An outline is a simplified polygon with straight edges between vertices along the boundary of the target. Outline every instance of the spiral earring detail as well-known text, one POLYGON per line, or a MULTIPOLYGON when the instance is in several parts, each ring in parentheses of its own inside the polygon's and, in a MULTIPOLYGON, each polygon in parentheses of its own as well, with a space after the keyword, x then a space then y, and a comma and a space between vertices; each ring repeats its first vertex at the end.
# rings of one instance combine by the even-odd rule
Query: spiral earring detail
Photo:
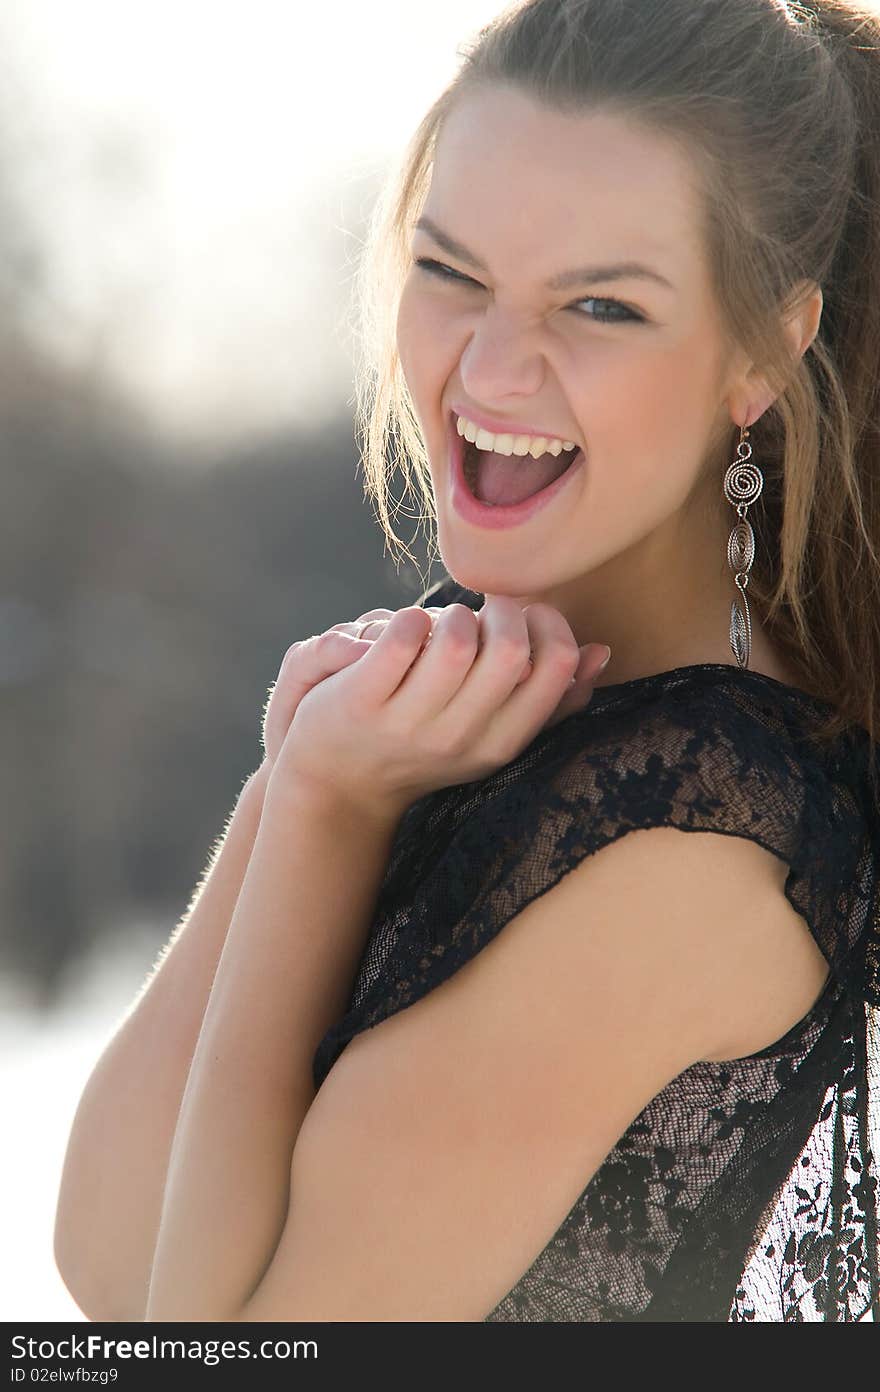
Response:
POLYGON ((747 439, 750 431, 742 425, 736 458, 727 469, 724 480, 724 496, 736 509, 738 517, 728 540, 727 556, 740 596, 732 602, 730 620, 730 646, 740 668, 748 668, 751 649, 751 620, 746 591, 755 552, 755 539, 753 530, 746 518, 747 508, 757 500, 763 489, 763 476, 757 465, 750 463, 752 448, 747 439))

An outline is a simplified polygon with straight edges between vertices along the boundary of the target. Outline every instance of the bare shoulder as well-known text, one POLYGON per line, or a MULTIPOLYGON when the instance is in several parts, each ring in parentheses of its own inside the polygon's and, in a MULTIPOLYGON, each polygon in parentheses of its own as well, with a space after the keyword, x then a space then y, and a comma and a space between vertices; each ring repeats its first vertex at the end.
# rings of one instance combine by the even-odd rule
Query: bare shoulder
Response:
POLYGON ((633 832, 599 852, 592 869, 583 868, 591 881, 591 898, 607 915, 641 910, 643 921, 659 926, 666 950, 658 977, 674 996, 672 978, 678 972, 691 989, 699 988, 698 975, 703 975, 704 1044, 699 1057, 706 1060, 734 1059, 760 1051, 776 1041, 805 1016, 818 999, 829 977, 829 966, 805 920, 784 894, 789 864, 751 838, 728 834, 663 827, 633 832))
POLYGON ((577 989, 577 981, 602 982, 623 1018, 649 1021, 648 997, 665 999, 663 1038, 654 1037, 653 1046, 666 1055, 666 1064, 737 1058, 762 1050, 782 1036, 810 1010, 826 984, 830 968, 806 922, 784 893, 789 864, 752 839, 723 833, 660 827, 631 831, 585 859, 552 890, 554 898, 543 910, 539 898, 503 930, 521 941, 520 949, 545 987, 541 997, 547 1012, 577 989), (547 920, 533 933, 529 914, 547 920), (621 1004, 628 987, 631 1004, 621 1004))

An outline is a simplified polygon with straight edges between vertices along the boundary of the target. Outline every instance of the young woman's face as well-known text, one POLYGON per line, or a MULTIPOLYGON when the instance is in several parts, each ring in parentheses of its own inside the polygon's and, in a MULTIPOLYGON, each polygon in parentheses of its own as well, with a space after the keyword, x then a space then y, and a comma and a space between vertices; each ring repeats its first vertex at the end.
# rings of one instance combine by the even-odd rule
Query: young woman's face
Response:
MULTIPOLYGON (((549 598, 610 564, 621 581, 653 581, 680 556, 702 466, 732 422, 727 359, 704 262, 695 171, 681 150, 644 127, 609 114, 567 116, 551 112, 517 89, 497 87, 471 94, 451 113, 439 137, 422 227, 416 230, 396 328, 401 363, 425 438, 437 510, 438 542, 445 566, 459 582, 478 592, 549 598), (480 422, 484 416, 506 433, 560 437, 583 448, 584 456, 542 508, 500 527, 490 507, 459 509, 454 503, 453 452, 458 414, 480 422), (556 289, 549 283, 575 268, 616 266, 635 262, 654 274, 587 274, 556 289), (448 270, 415 264, 425 258, 448 270)), ((731 514, 710 540, 719 578, 726 567, 726 537, 736 518, 731 514)), ((513 456, 497 465, 501 479, 519 466, 513 456)), ((716 516, 723 518, 722 472, 718 469, 716 516)))

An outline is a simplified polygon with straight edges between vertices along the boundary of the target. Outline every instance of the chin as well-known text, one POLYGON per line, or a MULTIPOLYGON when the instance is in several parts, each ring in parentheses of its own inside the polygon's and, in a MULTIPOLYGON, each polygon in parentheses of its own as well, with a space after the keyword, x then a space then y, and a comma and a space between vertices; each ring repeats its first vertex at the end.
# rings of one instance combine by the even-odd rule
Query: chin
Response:
MULTIPOLYGON (((447 573, 455 583, 466 589, 479 594, 509 595, 514 598, 533 598, 542 592, 552 590, 560 581, 552 574, 525 573, 522 549, 512 540, 505 542, 495 555, 486 554, 492 547, 482 544, 480 537, 469 538, 462 535, 462 529, 453 518, 447 527, 441 509, 437 519, 437 552, 447 573)), ((531 558, 537 573, 541 556, 531 558)))
POLYGON ((455 583, 464 588, 479 594, 507 595, 513 598, 526 600, 529 594, 538 593, 537 587, 527 593, 523 591, 522 574, 515 575, 513 561, 509 570, 500 568, 496 565, 491 568, 477 563, 472 564, 464 563, 459 565, 447 562, 441 550, 441 558, 448 574, 455 583))

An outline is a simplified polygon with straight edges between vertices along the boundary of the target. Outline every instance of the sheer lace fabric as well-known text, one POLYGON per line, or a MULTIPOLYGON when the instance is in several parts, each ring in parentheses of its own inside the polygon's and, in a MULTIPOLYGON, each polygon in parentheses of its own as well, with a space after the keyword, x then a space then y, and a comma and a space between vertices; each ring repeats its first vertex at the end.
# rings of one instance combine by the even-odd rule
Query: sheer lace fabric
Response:
MULTIPOLYGON (((877 884, 880 814, 867 782, 867 765, 877 754, 864 731, 851 733, 822 755, 802 737, 816 699, 769 678, 722 664, 701 664, 598 689, 586 709, 542 732, 516 759, 484 780, 438 790, 410 806, 400 824, 346 1013, 321 1039, 312 1065, 316 1089, 352 1037, 418 1000, 475 955, 509 920, 587 856, 633 829, 664 825, 752 838, 786 862, 786 894, 830 963, 828 982, 809 1013, 773 1045, 748 1057, 691 1065, 654 1097, 616 1143, 549 1241, 485 1321, 783 1321, 880 1319, 876 1150, 880 1085, 880 907, 877 884)), ((482 597, 444 581, 422 598, 422 604, 482 603, 482 597)))

